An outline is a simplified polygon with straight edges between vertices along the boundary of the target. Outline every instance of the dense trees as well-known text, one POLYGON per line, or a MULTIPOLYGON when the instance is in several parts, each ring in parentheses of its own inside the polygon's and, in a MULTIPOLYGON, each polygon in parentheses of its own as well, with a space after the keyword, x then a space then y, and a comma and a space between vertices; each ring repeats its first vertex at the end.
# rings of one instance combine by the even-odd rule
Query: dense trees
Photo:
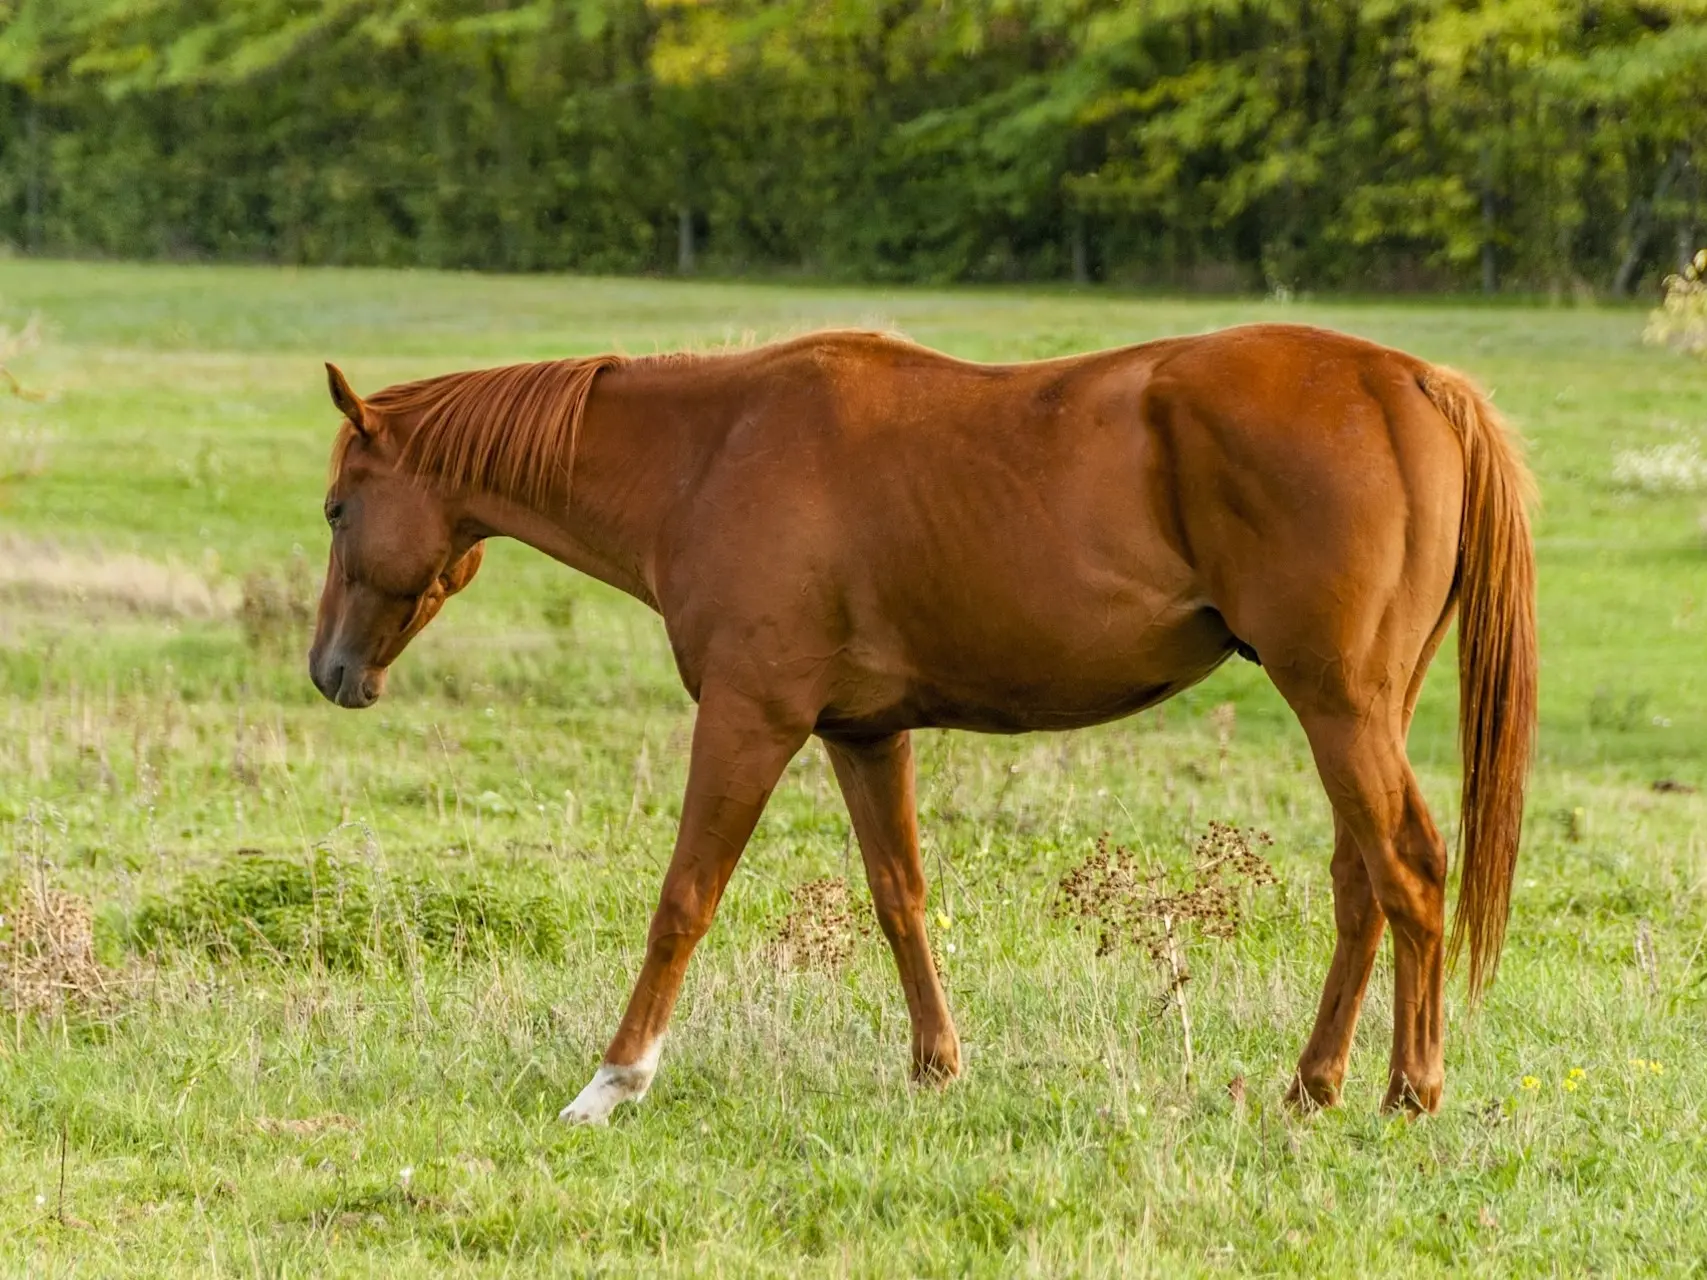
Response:
POLYGON ((1268 288, 1397 286, 1626 291, 1655 282, 1695 248, 1707 130, 1707 0, 576 0, 0 0, 0 238, 31 251, 583 270, 761 269, 908 279, 1100 278, 1268 288))

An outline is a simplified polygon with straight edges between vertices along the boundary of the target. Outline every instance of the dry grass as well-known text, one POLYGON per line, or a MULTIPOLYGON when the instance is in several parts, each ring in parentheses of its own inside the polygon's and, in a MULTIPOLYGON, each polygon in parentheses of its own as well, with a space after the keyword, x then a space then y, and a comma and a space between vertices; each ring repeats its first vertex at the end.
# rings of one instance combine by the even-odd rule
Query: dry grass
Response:
POLYGON ((150 560, 133 554, 72 550, 52 541, 0 536, 0 595, 61 607, 67 603, 92 609, 106 609, 169 617, 220 619, 231 617, 239 602, 235 592, 179 565, 150 560))
POLYGON ((315 613, 314 586, 303 558, 299 554, 280 572, 256 570, 244 578, 239 616, 247 643, 258 652, 277 654, 299 647, 309 632, 315 613))
POLYGON ((1707 489, 1707 457, 1703 457, 1699 444, 1692 439, 1642 449, 1622 450, 1613 455, 1612 482, 1616 487, 1648 494, 1692 494, 1707 489))
POLYGON ((258 1117, 254 1123, 258 1131, 268 1135, 284 1135, 300 1137, 315 1137, 328 1132, 343 1131, 354 1131, 360 1128, 359 1121, 340 1113, 330 1113, 311 1117, 296 1118, 258 1117))
POLYGON ((39 866, 33 876, 0 899, 0 1005, 13 1012, 57 1014, 69 1007, 98 1008, 107 1005, 115 992, 111 976, 96 958, 93 917, 86 899, 49 885, 39 866))

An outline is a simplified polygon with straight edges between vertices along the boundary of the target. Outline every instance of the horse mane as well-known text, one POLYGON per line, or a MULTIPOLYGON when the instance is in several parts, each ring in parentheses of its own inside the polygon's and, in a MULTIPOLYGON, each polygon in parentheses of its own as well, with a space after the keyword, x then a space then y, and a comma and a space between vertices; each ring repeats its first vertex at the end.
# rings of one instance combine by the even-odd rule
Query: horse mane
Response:
POLYGON ((622 356, 600 356, 521 364, 454 373, 387 387, 366 401, 377 413, 413 419, 414 425, 403 448, 403 465, 423 476, 430 476, 450 487, 479 489, 539 508, 568 492, 582 419, 594 379, 601 371, 624 365, 622 356))
MULTIPOLYGON (((827 341, 856 341, 913 346, 899 334, 866 330, 825 330, 754 345, 747 339, 719 350, 660 353, 633 359, 611 354, 456 372, 392 386, 374 393, 365 403, 378 414, 412 421, 401 460, 408 470, 453 488, 480 489, 539 509, 568 494, 582 420, 595 377, 602 371, 626 366, 691 364, 827 341)), ((335 481, 356 431, 346 423, 333 448, 330 479, 335 481)))

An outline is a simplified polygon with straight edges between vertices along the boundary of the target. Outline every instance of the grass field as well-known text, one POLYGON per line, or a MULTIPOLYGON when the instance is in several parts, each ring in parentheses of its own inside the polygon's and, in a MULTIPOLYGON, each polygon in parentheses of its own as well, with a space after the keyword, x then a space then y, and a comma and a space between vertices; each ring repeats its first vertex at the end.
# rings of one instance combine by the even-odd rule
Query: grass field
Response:
MULTIPOLYGON (((1695 1274, 1707 1239, 1707 897, 1707 806, 1707 581, 1699 496, 1615 484, 1617 453, 1691 443, 1707 426, 1707 370, 1641 344, 1636 310, 1163 300, 1043 293, 891 293, 615 281, 0 262, 0 320, 42 315, 47 340, 12 368, 50 401, 0 403, 0 889, 6 1016, 0 1027, 0 1270, 10 1274, 796 1274, 1695 1274), (940 1093, 907 1085, 905 1007, 882 939, 853 932, 847 963, 829 971, 780 964, 773 947, 801 883, 853 873, 845 813, 816 746, 791 767, 694 964, 656 1086, 606 1130, 569 1130, 553 1119, 595 1066, 626 995, 673 832, 691 717, 656 620, 640 606, 517 547, 496 547, 479 581, 405 655, 385 703, 361 716, 333 710, 308 685, 298 642, 251 644, 233 607, 247 574, 319 576, 326 542, 319 511, 333 422, 319 361, 336 358, 360 389, 474 363, 741 341, 828 324, 888 325, 964 357, 1018 360, 1260 318, 1327 323, 1473 372, 1526 434, 1541 483, 1543 730, 1511 934, 1499 983, 1476 1014, 1452 988, 1443 1113, 1419 1124, 1379 1116, 1392 1004, 1386 955, 1377 970, 1341 1110, 1299 1119, 1280 1104, 1332 947, 1328 814, 1298 729, 1256 668, 1237 662, 1165 707, 1098 731, 1007 739, 920 734, 922 822, 946 983, 968 1050, 967 1078, 940 1093), (1058 882, 1104 831, 1158 866, 1179 869, 1211 819, 1269 830, 1278 885, 1249 891, 1238 937, 1188 941, 1194 1072, 1153 963, 1132 949, 1105 956, 1055 910, 1058 882), (41 978, 16 936, 43 902, 63 910, 66 971, 41 978), (79 902, 90 905, 98 972, 74 946, 79 902)), ((1428 684, 1411 748, 1443 828, 1456 821, 1455 684, 1449 652, 1428 684)))

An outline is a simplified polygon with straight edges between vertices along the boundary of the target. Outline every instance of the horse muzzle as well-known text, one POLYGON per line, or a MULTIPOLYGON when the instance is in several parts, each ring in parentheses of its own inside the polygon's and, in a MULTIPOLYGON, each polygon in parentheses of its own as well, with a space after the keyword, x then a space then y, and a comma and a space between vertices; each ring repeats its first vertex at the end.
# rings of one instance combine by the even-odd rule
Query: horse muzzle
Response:
POLYGON ((350 660, 334 651, 325 654, 311 653, 309 664, 310 676, 316 688, 323 696, 337 705, 349 709, 364 709, 374 704, 384 691, 386 670, 350 660))

